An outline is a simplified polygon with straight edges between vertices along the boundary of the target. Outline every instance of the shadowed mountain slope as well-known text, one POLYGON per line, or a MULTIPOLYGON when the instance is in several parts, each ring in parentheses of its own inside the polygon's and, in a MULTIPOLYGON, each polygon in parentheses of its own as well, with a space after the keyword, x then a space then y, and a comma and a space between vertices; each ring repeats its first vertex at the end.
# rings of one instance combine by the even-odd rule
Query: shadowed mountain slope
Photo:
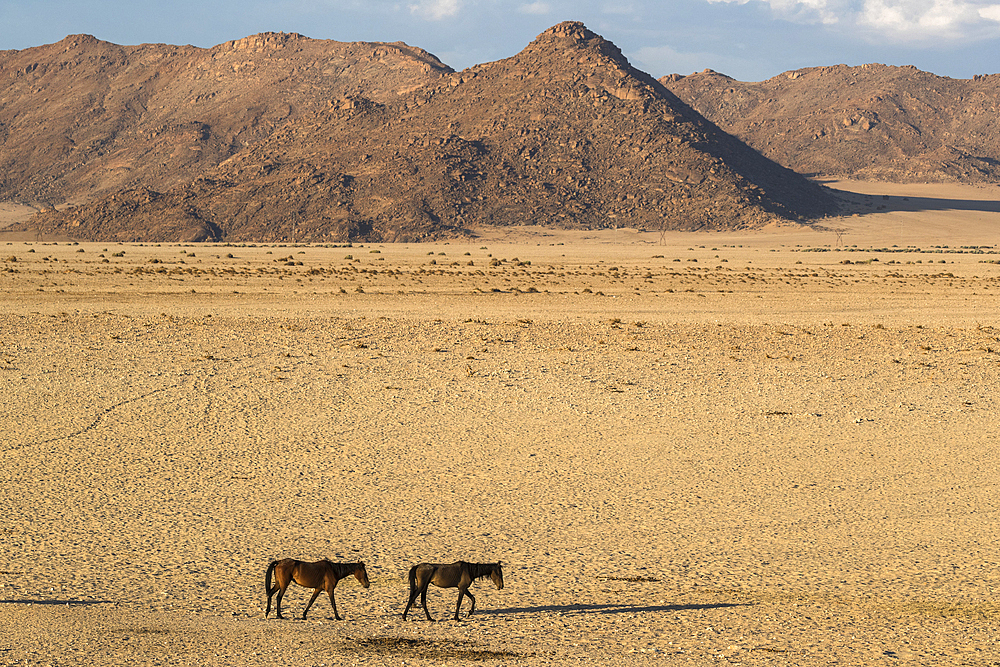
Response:
POLYGON ((949 79, 908 67, 877 65, 850 67, 843 65, 795 70, 762 82, 744 83, 710 70, 684 77, 673 75, 661 78, 661 82, 706 117, 772 159, 802 174, 899 182, 1000 183, 1000 75, 978 76, 970 80, 949 79))

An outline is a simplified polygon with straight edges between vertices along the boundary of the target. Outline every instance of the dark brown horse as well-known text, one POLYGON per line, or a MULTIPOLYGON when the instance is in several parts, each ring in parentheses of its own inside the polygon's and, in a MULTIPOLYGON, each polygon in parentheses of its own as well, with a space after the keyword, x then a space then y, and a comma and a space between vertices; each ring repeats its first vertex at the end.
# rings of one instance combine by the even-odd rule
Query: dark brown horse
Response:
POLYGON ((421 603, 427 619, 433 621, 427 609, 426 598, 428 586, 432 584, 438 587, 447 588, 458 587, 459 593, 454 619, 458 620, 463 597, 467 595, 473 603, 468 615, 474 614, 476 599, 469 590, 469 586, 477 579, 489 576, 498 590, 504 587, 501 562, 484 564, 459 561, 451 564, 433 564, 423 563, 413 566, 409 572, 409 599, 403 614, 404 619, 419 593, 421 597, 421 603))
POLYGON ((336 620, 342 620, 337 610, 334 594, 334 590, 339 580, 353 574, 364 588, 368 588, 370 584, 364 563, 334 563, 326 559, 316 562, 305 562, 292 559, 285 559, 269 563, 265 576, 265 589, 267 596, 266 618, 270 611, 272 595, 277 591, 276 610, 276 618, 283 618, 281 611, 281 602, 286 589, 292 581, 306 588, 315 588, 313 594, 306 606, 302 616, 304 621, 308 611, 321 592, 325 590, 328 594, 333 608, 336 620), (275 574, 276 582, 272 587, 272 574, 275 574))

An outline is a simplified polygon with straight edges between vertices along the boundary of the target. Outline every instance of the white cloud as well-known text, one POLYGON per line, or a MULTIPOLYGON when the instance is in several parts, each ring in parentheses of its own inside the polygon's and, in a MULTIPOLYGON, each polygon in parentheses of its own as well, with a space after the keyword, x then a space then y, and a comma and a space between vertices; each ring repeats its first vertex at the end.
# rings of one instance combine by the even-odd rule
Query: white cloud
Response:
POLYGON ((518 9, 519 13, 532 15, 546 15, 551 13, 551 6, 545 2, 538 1, 526 4, 522 4, 518 9))
POLYGON ((889 29, 899 29, 907 24, 907 19, 906 14, 902 7, 896 6, 890 6, 889 3, 878 0, 869 0, 858 18, 859 22, 863 24, 878 28, 889 29))
POLYGON ((980 10, 984 8, 981 4, 964 0, 866 0, 863 10, 857 18, 857 24, 888 32, 892 36, 905 39, 950 38, 960 38, 988 27, 980 10))
POLYGON ((410 12, 428 19, 437 21, 457 15, 461 8, 461 0, 421 0, 420 2, 409 5, 410 12))
POLYGON ((971 38, 1000 35, 1000 5, 980 0, 705 0, 711 3, 746 4, 753 2, 764 2, 779 18, 804 23, 838 24, 877 31, 880 37, 904 41, 971 38))
POLYGON ((774 13, 784 18, 805 23, 819 23, 830 24, 840 22, 841 18, 838 11, 845 3, 840 0, 706 0, 710 3, 721 3, 745 5, 753 1, 764 2, 769 5, 774 13))

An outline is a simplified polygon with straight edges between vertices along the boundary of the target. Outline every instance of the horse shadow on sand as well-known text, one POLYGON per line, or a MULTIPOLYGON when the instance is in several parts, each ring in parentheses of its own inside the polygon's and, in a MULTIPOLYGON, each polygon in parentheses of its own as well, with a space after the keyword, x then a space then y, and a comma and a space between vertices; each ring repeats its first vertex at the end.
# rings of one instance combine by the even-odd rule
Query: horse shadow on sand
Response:
POLYGON ((497 615, 547 613, 588 614, 650 613, 661 613, 718 609, 747 606, 753 606, 753 603, 712 603, 710 604, 674 604, 652 605, 617 604, 586 604, 546 605, 531 607, 519 607, 484 610, 476 613, 497 615))
POLYGON ((71 600, 67 599, 63 600, 57 599, 0 599, 0 605, 7 604, 54 606, 59 606, 82 607, 105 604, 114 604, 115 602, 111 600, 71 600))

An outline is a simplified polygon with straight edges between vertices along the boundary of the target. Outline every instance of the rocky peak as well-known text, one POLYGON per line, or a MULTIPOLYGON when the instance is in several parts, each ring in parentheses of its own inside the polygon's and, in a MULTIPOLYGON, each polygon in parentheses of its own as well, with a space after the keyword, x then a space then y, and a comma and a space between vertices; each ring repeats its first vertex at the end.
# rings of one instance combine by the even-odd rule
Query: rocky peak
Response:
POLYGON ((520 55, 529 54, 535 51, 550 53, 559 51, 578 56, 580 51, 592 51, 603 55, 617 62, 622 66, 629 66, 627 60, 617 46, 587 28, 582 22, 574 21, 565 21, 541 33, 520 55))
POLYGON ((539 35, 536 41, 544 40, 549 37, 555 37, 572 40, 576 42, 593 39, 598 36, 589 30, 582 22, 576 21, 564 21, 548 29, 539 35))
POLYGON ((221 51, 229 50, 240 51, 253 51, 276 50, 286 48, 289 44, 308 39, 299 33, 270 32, 264 32, 228 42, 216 47, 221 51))
POLYGON ((66 37, 54 46, 60 47, 62 51, 68 51, 76 49, 99 45, 110 45, 110 43, 100 40, 89 34, 74 34, 66 37))

